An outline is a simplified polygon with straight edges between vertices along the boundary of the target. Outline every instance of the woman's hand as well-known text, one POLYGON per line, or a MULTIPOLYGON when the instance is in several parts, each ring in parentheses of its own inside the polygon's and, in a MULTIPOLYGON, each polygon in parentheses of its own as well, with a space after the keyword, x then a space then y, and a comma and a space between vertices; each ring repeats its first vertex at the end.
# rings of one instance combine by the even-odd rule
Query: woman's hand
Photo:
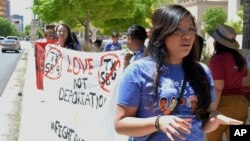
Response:
POLYGON ((214 112, 210 113, 209 117, 211 122, 217 122, 219 124, 235 125, 239 125, 244 123, 243 122, 232 118, 226 116, 221 113, 222 112, 216 111, 212 111, 214 112))
POLYGON ((132 59, 132 54, 128 53, 124 56, 124 67, 126 68, 129 64, 131 57, 132 59))
POLYGON ((160 129, 166 134, 169 139, 169 140, 174 141, 173 135, 183 140, 185 140, 185 137, 179 133, 182 132, 186 134, 190 134, 191 130, 190 132, 191 124, 189 122, 184 119, 182 119, 176 116, 171 115, 167 115, 165 116, 161 116, 159 120, 160 129))

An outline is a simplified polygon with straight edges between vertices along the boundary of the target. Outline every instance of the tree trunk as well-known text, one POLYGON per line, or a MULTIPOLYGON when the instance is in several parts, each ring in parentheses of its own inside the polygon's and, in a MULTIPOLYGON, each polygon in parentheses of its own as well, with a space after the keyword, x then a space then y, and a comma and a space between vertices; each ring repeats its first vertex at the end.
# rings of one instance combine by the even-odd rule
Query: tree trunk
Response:
POLYGON ((244 11, 243 12, 243 35, 242 48, 246 49, 250 49, 250 0, 243 0, 244 11))
POLYGON ((87 11, 86 14, 85 27, 85 45, 89 47, 90 45, 90 38, 89 34, 90 28, 90 20, 89 16, 90 18, 89 11, 87 11))

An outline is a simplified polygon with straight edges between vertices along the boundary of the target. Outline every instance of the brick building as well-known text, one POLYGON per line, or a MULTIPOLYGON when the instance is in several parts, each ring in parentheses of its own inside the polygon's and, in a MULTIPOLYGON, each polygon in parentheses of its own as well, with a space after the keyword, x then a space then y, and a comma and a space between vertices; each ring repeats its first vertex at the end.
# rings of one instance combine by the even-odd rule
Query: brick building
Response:
POLYGON ((7 14, 6 15, 7 10, 6 12, 7 5, 6 7, 7 0, 0 0, 0 17, 2 17, 6 18, 7 14))

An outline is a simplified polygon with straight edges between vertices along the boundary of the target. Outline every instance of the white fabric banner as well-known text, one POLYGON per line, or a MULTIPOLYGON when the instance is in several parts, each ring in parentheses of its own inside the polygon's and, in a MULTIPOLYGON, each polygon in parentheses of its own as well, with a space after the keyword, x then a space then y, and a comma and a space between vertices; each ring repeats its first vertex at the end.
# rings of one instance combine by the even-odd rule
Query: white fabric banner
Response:
POLYGON ((44 140, 51 141, 107 141, 111 141, 115 140, 114 120, 115 102, 116 90, 119 78, 122 74, 123 68, 122 55, 122 51, 99 53, 79 52, 58 47, 49 44, 46 48, 45 59, 44 88, 46 111, 47 118, 44 119, 44 128, 46 131, 44 140))

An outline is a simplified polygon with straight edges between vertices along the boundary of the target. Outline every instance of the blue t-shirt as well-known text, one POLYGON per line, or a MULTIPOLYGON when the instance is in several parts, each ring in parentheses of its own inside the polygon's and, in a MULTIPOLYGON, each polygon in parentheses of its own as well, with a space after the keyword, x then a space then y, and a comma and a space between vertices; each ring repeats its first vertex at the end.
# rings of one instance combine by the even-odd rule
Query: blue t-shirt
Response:
POLYGON ((144 54, 145 47, 143 46, 144 47, 140 47, 137 52, 135 52, 130 60, 129 64, 130 63, 131 63, 144 57, 143 54, 144 56, 143 52, 144 54))
POLYGON ((111 42, 110 42, 106 44, 103 51, 105 52, 110 51, 121 50, 122 46, 120 42, 115 43, 111 42))
MULTIPOLYGON (((119 87, 117 99, 117 104, 122 105, 128 107, 138 107, 136 117, 143 118, 155 116, 159 115, 160 99, 163 98, 167 99, 167 102, 165 102, 166 114, 172 108, 172 104, 176 103, 176 98, 178 98, 183 81, 184 77, 184 71, 181 64, 173 65, 169 64, 162 67, 160 77, 158 91, 158 98, 159 99, 155 100, 154 91, 154 79, 153 77, 156 71, 156 64, 154 60, 149 57, 145 57, 133 63, 127 67, 121 80, 119 87), (156 104, 152 104, 154 100, 156 104)), ((192 108, 193 103, 197 102, 197 98, 189 82, 187 82, 182 101, 180 105, 177 109, 174 115, 185 115, 192 118, 192 125, 191 134, 189 135, 184 134, 184 135, 188 141, 205 141, 204 133, 202 127, 202 121, 195 117, 193 113, 192 108)), ((214 83, 210 72, 207 66, 203 64, 201 64, 206 73, 211 85, 211 98, 213 102, 215 99, 215 94, 214 83)), ((153 141, 168 141, 167 136, 162 132, 158 132, 153 141)), ((139 137, 132 137, 132 141, 145 141, 149 135, 145 136, 139 137)), ((164 114, 165 112, 161 113, 164 114)), ((175 139, 178 140, 178 138, 175 139)))

